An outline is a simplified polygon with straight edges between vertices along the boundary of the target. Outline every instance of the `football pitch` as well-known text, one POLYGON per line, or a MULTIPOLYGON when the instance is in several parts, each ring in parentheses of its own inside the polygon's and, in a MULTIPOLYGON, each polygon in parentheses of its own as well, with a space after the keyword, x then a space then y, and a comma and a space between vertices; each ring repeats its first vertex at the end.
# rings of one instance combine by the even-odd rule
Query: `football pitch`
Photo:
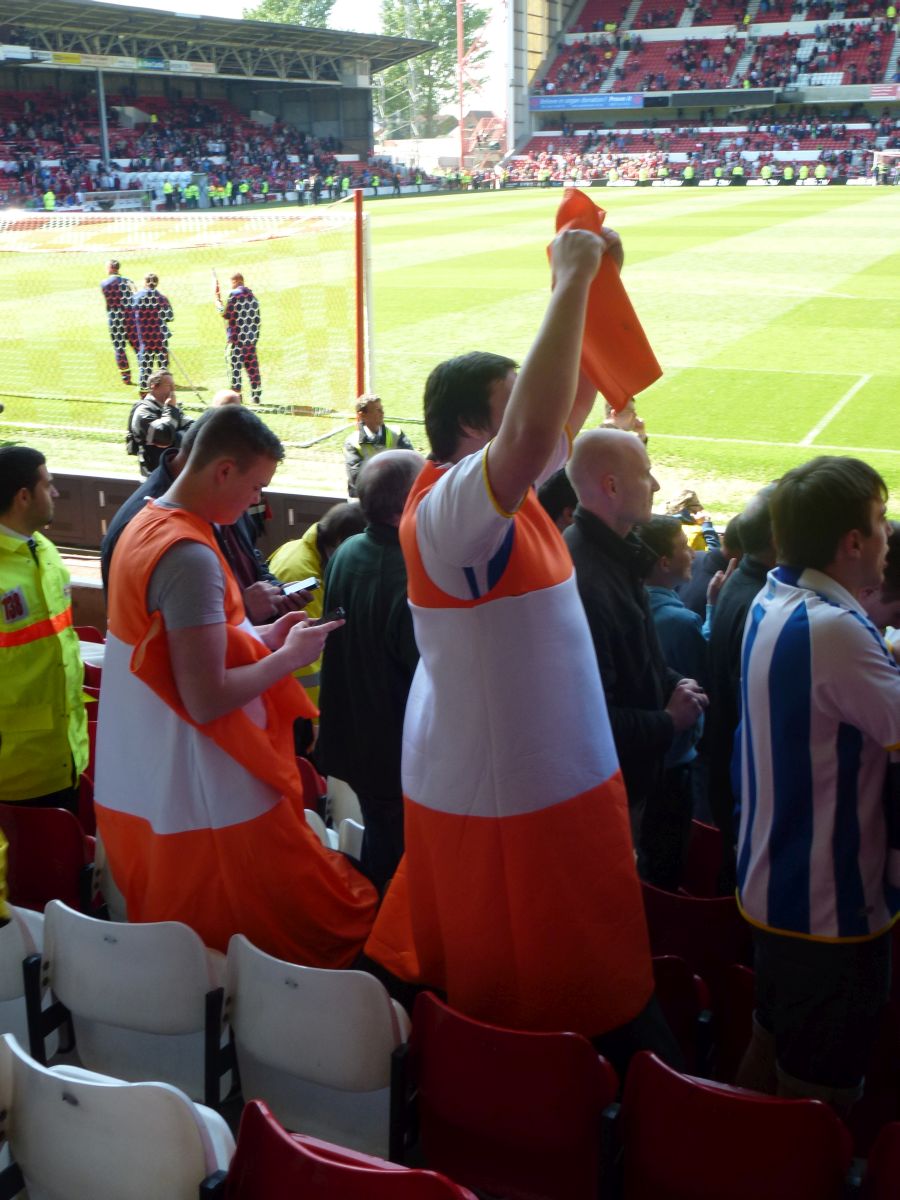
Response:
MULTIPOLYGON (((665 375, 637 399, 664 495, 690 484, 714 513, 725 518, 763 483, 819 452, 862 456, 883 474, 892 492, 890 512, 900 514, 900 189, 841 188, 607 189, 592 192, 626 242, 625 282, 665 375)), ((521 360, 539 324, 550 284, 546 252, 560 189, 380 200, 370 206, 374 316, 374 387, 383 397, 390 422, 404 427, 416 446, 425 447, 421 416, 421 389, 430 368, 441 359, 473 349, 495 350, 521 360)), ((51 297, 29 297, 26 283, 19 292, 33 308, 34 341, 0 344, 0 440, 22 440, 43 448, 52 467, 132 473, 134 461, 124 455, 123 432, 129 399, 117 381, 98 290, 93 310, 74 312, 51 297), (1 394, 16 372, 47 371, 47 348, 73 331, 92 352, 84 360, 93 400, 66 399, 66 384, 47 400, 1 394)), ((353 397, 330 387, 329 353, 306 351, 266 393, 263 414, 289 447, 275 483, 341 494, 344 486, 341 444, 348 431, 353 397), (277 411, 277 407, 326 395, 335 414, 302 418, 277 411)), ((200 363, 191 381, 212 391, 226 385, 221 324, 204 296, 213 318, 191 336, 173 326, 173 349, 186 363, 200 363), (192 336, 215 347, 215 360, 198 360, 189 345, 192 336)), ((243 268, 263 307, 264 327, 259 352, 266 383, 268 322, 271 358, 275 360, 278 297, 253 279, 261 251, 253 246, 237 260, 230 249, 225 267, 243 268)), ((177 261, 170 261, 161 288, 176 291, 177 261)), ((279 260, 281 278, 293 271, 291 261, 279 260)), ((95 288, 104 272, 92 264, 95 288)), ((184 387, 188 409, 197 401, 184 387)))

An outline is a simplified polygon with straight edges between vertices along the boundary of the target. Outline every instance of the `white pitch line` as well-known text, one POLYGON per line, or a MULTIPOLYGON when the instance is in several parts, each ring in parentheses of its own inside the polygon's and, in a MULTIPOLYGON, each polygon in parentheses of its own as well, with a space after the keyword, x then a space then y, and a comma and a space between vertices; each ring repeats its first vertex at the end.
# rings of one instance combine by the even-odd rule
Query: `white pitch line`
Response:
MULTIPOLYGON (((650 434, 654 440, 668 440, 715 444, 730 444, 738 446, 754 446, 796 449, 806 448, 804 442, 746 439, 698 435, 662 433, 651 430, 650 434)), ((865 447, 825 444, 820 443, 815 449, 834 451, 844 454, 881 454, 900 455, 900 450, 882 447, 865 447)))
POLYGON ((815 439, 842 410, 864 385, 872 379, 871 373, 860 377, 856 382, 823 417, 801 441, 800 446, 810 446, 815 439))
POLYGON ((753 366, 740 366, 736 365, 695 363, 687 364, 674 364, 668 363, 665 367, 666 372, 697 370, 741 372, 775 374, 788 374, 806 376, 812 375, 819 376, 831 376, 845 378, 857 378, 856 373, 851 371, 836 371, 823 369, 809 370, 777 367, 769 368, 753 366))

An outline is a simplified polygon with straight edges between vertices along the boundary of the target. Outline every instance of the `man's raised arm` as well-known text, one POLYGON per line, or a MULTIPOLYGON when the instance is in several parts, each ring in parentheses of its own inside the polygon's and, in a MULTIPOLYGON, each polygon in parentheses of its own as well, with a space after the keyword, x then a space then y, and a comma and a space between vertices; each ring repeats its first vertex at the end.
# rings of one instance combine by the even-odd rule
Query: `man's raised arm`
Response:
POLYGON ((558 235, 551 248, 554 288, 540 330, 521 368, 498 432, 489 449, 487 469, 491 488, 499 506, 512 512, 545 467, 571 414, 579 380, 579 368, 588 290, 599 267, 603 252, 619 242, 615 234, 596 235, 584 230, 567 230, 558 235))

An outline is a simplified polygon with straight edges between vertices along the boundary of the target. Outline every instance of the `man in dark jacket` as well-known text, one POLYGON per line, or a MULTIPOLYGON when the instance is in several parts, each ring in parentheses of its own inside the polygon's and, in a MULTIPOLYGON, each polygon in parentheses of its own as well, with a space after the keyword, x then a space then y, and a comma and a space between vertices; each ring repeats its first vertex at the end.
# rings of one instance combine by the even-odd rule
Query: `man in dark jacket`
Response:
POLYGON ((325 576, 325 612, 343 607, 347 617, 337 640, 327 642, 321 669, 320 724, 317 753, 320 769, 346 782, 357 792, 365 824, 361 867, 381 891, 391 879, 403 852, 403 802, 400 772, 403 723, 408 693, 419 658, 407 598, 407 576, 398 533, 400 518, 410 489, 425 461, 414 451, 387 450, 364 462, 357 481, 358 498, 367 523, 365 531, 344 541, 329 562, 325 576))
POLYGON ((606 696, 612 730, 628 794, 640 873, 648 882, 677 887, 686 833, 680 802, 670 813, 662 785, 664 760, 675 735, 693 727, 708 704, 700 684, 666 668, 654 627, 643 582, 656 557, 634 534, 634 527, 649 520, 653 495, 658 489, 645 447, 634 434, 614 429, 598 429, 580 436, 567 469, 579 500, 573 523, 564 535, 574 562, 579 591, 586 611, 606 696))
MULTIPOLYGON (((255 544, 261 532, 259 517, 250 509, 233 526, 216 526, 214 530, 217 541, 240 586, 248 618, 255 625, 264 624, 286 612, 302 608, 310 594, 304 591, 285 596, 280 582, 268 569, 255 544)), ((238 394, 224 389, 214 396, 208 409, 188 427, 177 449, 173 447, 163 450, 157 465, 144 482, 117 510, 101 543, 101 569, 104 591, 108 588, 111 559, 122 532, 135 515, 152 499, 157 499, 166 493, 184 468, 197 434, 210 413, 223 406, 242 402, 238 394)))
POLYGON ((738 530, 744 553, 738 567, 722 589, 713 620, 709 646, 711 708, 704 744, 709 764, 709 801, 713 819, 723 833, 724 859, 719 883, 726 892, 732 890, 735 883, 734 845, 736 841, 735 800, 731 784, 730 768, 734 736, 740 717, 741 648, 748 610, 765 582, 768 571, 776 564, 769 504, 775 485, 770 483, 753 498, 740 516, 738 530))

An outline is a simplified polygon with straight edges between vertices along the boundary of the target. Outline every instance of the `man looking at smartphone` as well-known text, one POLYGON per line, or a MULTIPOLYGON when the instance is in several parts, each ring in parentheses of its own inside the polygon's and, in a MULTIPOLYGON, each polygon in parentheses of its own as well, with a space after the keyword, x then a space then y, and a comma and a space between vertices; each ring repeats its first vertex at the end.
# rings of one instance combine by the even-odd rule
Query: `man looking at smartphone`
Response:
POLYGON ((314 627, 301 611, 255 629, 247 622, 239 587, 214 537, 213 525, 229 526, 261 496, 284 453, 280 441, 252 412, 234 405, 211 412, 198 434, 186 466, 167 493, 138 512, 121 537, 112 565, 109 590, 109 626, 100 709, 95 790, 98 824, 113 875, 133 921, 181 920, 197 930, 206 945, 224 951, 232 934, 242 932, 266 953, 316 967, 345 967, 354 961, 374 916, 376 892, 345 858, 325 850, 306 824, 293 744, 293 720, 315 711, 291 673, 317 656, 337 621, 314 627))

